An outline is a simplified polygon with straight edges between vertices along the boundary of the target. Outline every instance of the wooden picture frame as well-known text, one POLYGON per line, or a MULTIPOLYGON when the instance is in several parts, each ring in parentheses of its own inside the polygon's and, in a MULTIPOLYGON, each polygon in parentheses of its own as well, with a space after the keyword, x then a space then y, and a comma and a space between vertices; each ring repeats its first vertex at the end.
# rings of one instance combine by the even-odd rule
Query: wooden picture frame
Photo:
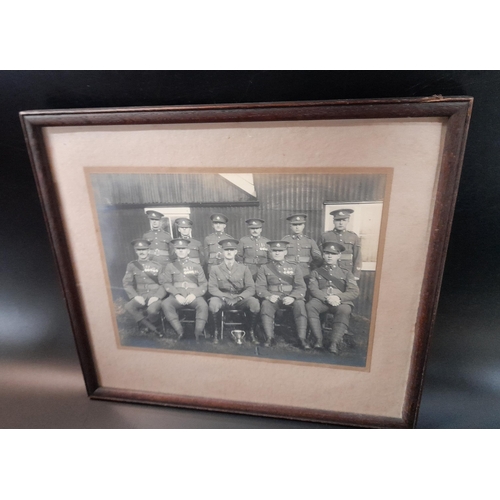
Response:
POLYGON ((416 422, 428 345, 436 310, 473 98, 436 96, 427 98, 332 101, 27 111, 20 114, 41 201, 61 280, 89 397, 96 399, 213 410, 369 427, 413 427, 416 422), (199 222, 200 241, 206 234, 209 213, 230 211, 237 240, 243 235, 245 214, 268 217, 269 240, 281 240, 290 214, 306 211, 316 236, 325 231, 330 208, 353 206, 358 216, 356 228, 368 227, 363 235, 373 256, 360 273, 370 273, 370 281, 358 282, 365 296, 369 318, 364 348, 354 342, 353 355, 332 361, 328 352, 312 354, 289 348, 240 352, 228 339, 222 347, 191 347, 162 339, 162 345, 139 339, 128 345, 117 322, 118 273, 128 264, 123 257, 134 252, 121 241, 133 234, 140 238, 146 209, 163 210, 163 220, 173 221, 183 206, 199 222), (380 222, 372 223, 374 213, 380 213, 380 222), (133 216, 140 222, 121 224, 133 216))

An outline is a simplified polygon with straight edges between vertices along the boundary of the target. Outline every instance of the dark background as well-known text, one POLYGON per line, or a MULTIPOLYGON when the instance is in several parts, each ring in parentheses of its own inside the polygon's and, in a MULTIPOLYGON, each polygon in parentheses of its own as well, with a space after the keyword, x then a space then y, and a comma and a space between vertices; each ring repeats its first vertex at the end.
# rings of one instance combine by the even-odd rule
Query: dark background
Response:
POLYGON ((330 99, 469 95, 475 99, 436 323, 430 348, 418 426, 422 428, 499 428, 500 424, 499 256, 500 176, 500 72, 486 71, 291 71, 117 71, 1 71, 0 76, 0 156, 2 179, 0 184, 1 216, 0 230, 2 246, 0 300, 0 428, 110 428, 114 427, 191 428, 296 428, 333 426, 218 413, 90 401, 86 396, 70 326, 18 116, 19 111, 38 109, 276 101, 330 99))

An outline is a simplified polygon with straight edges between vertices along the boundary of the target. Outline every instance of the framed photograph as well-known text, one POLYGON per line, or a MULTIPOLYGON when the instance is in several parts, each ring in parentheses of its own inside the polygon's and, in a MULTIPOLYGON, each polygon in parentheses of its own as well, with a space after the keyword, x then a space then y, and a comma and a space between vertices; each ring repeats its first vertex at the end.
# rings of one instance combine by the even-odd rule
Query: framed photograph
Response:
POLYGON ((371 427, 413 427, 416 421, 427 348, 435 314, 472 104, 471 97, 241 104, 39 111, 21 112, 22 122, 74 332, 88 392, 91 398, 223 411, 371 427))

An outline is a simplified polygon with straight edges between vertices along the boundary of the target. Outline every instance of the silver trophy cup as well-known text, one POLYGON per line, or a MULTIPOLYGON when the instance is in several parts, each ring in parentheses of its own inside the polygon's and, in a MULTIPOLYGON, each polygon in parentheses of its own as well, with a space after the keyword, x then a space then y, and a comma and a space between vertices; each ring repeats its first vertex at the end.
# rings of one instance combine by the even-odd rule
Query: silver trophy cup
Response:
POLYGON ((231 330, 231 332, 230 332, 233 338, 237 344, 242 345, 243 343, 243 339, 245 336, 245 331, 243 330, 231 330))

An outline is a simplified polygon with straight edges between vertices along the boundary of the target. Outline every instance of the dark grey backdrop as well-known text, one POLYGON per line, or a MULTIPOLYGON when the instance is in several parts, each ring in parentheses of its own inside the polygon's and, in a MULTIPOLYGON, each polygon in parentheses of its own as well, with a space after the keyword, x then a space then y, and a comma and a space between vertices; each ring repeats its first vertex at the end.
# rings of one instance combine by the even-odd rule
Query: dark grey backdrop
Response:
POLYGON ((265 418, 89 401, 86 396, 70 327, 18 117, 18 111, 35 109, 245 102, 445 95, 471 95, 475 101, 437 318, 429 356, 418 426, 424 428, 500 427, 500 381, 499 288, 500 150, 500 72, 477 71, 315 72, 252 71, 236 72, 93 72, 5 72, 0 72, 0 161, 2 174, 0 231, 2 244, 0 298, 0 428, 154 427, 279 428, 334 427, 265 418))

